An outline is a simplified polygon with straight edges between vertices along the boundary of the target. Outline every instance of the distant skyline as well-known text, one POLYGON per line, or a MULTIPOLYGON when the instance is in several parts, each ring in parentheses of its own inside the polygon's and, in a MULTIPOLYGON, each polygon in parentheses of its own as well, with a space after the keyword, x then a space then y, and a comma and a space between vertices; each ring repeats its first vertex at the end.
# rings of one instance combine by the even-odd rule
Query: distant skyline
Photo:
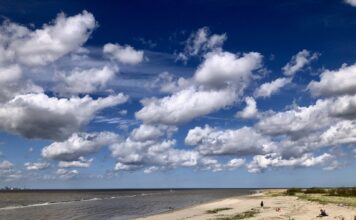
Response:
POLYGON ((354 186, 356 182, 355 170, 356 147, 356 0, 250 1, 209 0, 205 1, 135 1, 3 1, 0 5, 1 24, 0 31, 0 187, 9 186, 32 188, 143 188, 204 187, 299 187, 322 186, 354 186))

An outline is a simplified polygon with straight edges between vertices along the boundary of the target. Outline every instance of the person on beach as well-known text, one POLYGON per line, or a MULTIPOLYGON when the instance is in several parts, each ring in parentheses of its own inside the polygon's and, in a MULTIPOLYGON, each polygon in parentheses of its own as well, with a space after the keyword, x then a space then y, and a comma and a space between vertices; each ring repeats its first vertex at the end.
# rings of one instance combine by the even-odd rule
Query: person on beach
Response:
POLYGON ((264 204, 262 200, 260 204, 261 208, 263 208, 264 204))
POLYGON ((328 216, 328 215, 325 210, 321 209, 320 208, 320 212, 319 216, 316 217, 323 217, 328 216))

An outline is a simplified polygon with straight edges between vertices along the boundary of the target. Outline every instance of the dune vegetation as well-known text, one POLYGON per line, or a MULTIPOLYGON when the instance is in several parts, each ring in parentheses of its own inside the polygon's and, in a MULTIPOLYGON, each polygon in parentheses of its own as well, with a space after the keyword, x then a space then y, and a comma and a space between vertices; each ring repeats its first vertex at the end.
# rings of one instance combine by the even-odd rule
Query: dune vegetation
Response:
POLYGON ((355 187, 349 188, 344 187, 338 188, 322 188, 315 187, 311 188, 304 189, 298 188, 293 188, 287 189, 284 193, 285 195, 292 196, 297 196, 298 198, 310 201, 318 202, 322 204, 332 203, 337 204, 343 206, 351 206, 356 207, 356 189, 355 187))

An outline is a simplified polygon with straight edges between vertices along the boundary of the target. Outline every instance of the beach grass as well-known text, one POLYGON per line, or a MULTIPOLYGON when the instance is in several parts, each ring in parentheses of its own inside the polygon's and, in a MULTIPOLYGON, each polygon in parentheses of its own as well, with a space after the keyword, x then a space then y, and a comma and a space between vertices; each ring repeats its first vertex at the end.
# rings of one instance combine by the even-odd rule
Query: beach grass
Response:
POLYGON ((325 194, 310 194, 298 193, 294 196, 296 196, 300 199, 316 202, 320 203, 321 204, 326 204, 331 203, 346 206, 351 206, 356 207, 356 199, 355 197, 337 196, 332 196, 325 194))
POLYGON ((275 190, 270 190, 264 191, 264 195, 267 196, 271 197, 284 196, 286 193, 286 191, 281 189, 273 189, 275 190))
POLYGON ((255 215, 259 213, 259 210, 257 209, 252 209, 244 212, 229 216, 221 217, 216 218, 215 220, 235 220, 246 219, 254 217, 255 215))
POLYGON ((231 210, 233 208, 226 207, 222 207, 224 208, 219 208, 208 210, 207 209, 206 213, 211 214, 215 214, 219 212, 227 210, 231 210))
POLYGON ((351 206, 356 207, 356 189, 354 188, 330 188, 332 189, 314 187, 313 188, 303 189, 297 188, 293 188, 287 189, 284 193, 284 195, 291 196, 296 196, 300 199, 306 200, 309 201, 317 202, 321 204, 329 204, 327 203, 337 204, 343 206, 351 206))

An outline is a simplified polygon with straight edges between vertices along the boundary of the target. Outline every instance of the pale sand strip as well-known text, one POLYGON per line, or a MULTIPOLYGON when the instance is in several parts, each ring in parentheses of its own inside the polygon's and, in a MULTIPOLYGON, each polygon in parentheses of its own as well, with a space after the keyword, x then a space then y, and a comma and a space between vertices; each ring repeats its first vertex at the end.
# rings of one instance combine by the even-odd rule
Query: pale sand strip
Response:
POLYGON ((253 194, 255 195, 236 197, 230 198, 198 205, 184 209, 178 210, 157 215, 140 218, 138 219, 145 220, 181 220, 185 219, 194 220, 199 220, 214 219, 220 217, 229 216, 247 211, 256 208, 261 212, 254 217, 248 219, 255 220, 276 220, 281 219, 292 220, 290 219, 299 220, 312 220, 310 219, 328 220, 333 219, 355 220, 356 212, 356 208, 340 206, 333 204, 323 205, 315 202, 311 202, 297 199, 297 197, 291 196, 282 196, 270 197, 263 194, 253 194), (205 211, 218 208, 225 208, 227 207, 233 209, 219 212, 215 214, 207 214, 205 211), (329 216, 321 218, 316 216, 319 214, 319 209, 325 209, 329 216), (263 209, 259 207, 261 200, 263 200, 265 205, 263 209), (276 208, 282 209, 277 213, 276 208))

